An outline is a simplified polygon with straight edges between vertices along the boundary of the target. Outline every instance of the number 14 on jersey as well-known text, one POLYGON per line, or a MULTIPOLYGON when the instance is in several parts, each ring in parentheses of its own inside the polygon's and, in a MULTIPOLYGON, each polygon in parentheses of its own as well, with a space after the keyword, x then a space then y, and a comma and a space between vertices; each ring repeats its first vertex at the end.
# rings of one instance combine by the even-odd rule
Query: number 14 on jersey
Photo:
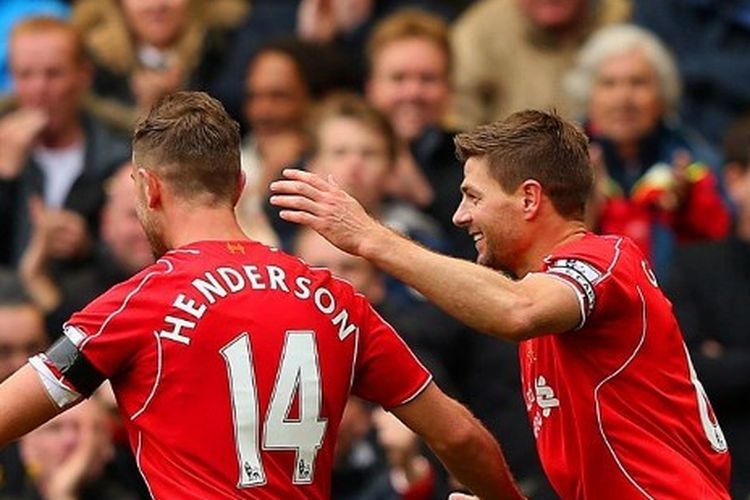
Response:
POLYGON ((292 478, 294 484, 309 484, 313 482, 315 458, 324 438, 327 420, 319 417, 322 400, 318 355, 314 331, 287 331, 286 337, 268 410, 264 419, 260 418, 252 349, 248 335, 245 331, 225 346, 220 351, 226 363, 232 399, 235 442, 239 465, 238 487, 243 488, 264 485, 266 480, 259 447, 262 443, 263 450, 295 450, 295 465, 292 478), (297 395, 299 411, 298 419, 290 419, 288 415, 297 395))

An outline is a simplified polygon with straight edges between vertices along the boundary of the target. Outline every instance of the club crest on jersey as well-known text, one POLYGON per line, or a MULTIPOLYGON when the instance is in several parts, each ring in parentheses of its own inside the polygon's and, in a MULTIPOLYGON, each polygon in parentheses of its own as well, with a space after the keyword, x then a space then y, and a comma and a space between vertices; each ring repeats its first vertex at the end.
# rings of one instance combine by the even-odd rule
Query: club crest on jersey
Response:
POLYGON ((244 255, 245 253, 245 246, 240 243, 232 243, 228 242, 226 243, 227 249, 231 254, 236 254, 240 253, 244 255))
POLYGON ((526 392, 526 396, 527 410, 531 411, 536 406, 537 407, 532 419, 533 431, 536 438, 538 436, 545 419, 549 417, 552 413, 553 409, 560 406, 560 401, 556 398, 554 390, 547 382, 546 378, 541 375, 535 378, 533 392, 530 387, 526 392))

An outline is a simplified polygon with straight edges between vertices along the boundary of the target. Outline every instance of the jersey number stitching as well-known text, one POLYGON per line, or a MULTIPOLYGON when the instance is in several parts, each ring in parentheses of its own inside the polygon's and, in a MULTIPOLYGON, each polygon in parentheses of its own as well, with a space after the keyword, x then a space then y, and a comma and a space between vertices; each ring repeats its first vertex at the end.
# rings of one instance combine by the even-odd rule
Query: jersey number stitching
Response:
POLYGON ((259 437, 260 426, 257 390, 253 365, 252 350, 248 334, 244 332, 225 346, 220 351, 226 362, 232 400, 235 441, 239 467, 238 489, 266 484, 266 477, 260 455, 259 442, 267 450, 295 450, 295 464, 292 479, 294 484, 309 484, 313 482, 315 458, 324 438, 327 420, 319 417, 322 402, 318 353, 313 331, 287 331, 283 350, 272 395, 263 425, 263 437, 259 437), (298 402, 298 417, 291 420, 288 416, 296 395, 298 402))

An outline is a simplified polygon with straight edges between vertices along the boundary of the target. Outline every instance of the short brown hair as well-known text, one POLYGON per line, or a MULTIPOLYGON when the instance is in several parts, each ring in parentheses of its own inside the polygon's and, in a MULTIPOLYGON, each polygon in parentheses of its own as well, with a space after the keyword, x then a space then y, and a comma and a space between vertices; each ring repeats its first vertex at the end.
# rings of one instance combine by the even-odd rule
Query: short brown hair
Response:
POLYGON ((319 135, 322 125, 329 120, 339 118, 346 118, 351 119, 382 136, 387 144, 389 160, 394 164, 397 156, 397 140, 394 130, 387 118, 374 108, 363 98, 356 94, 347 92, 333 93, 314 108, 310 121, 309 132, 312 139, 312 153, 316 154, 319 148, 319 135))
POLYGON ((55 32, 59 32, 66 35, 73 43, 74 57, 74 61, 78 66, 87 61, 86 52, 82 36, 76 27, 65 20, 49 16, 38 16, 24 19, 15 24, 11 30, 10 39, 11 42, 18 37, 23 35, 55 32))
POLYGON ((480 126, 469 132, 457 135, 454 141, 459 159, 464 161, 471 157, 485 157, 491 174, 506 192, 513 193, 526 179, 533 179, 539 182, 559 214, 568 218, 582 218, 593 184, 593 172, 588 153, 588 139, 576 125, 563 119, 554 112, 527 110, 515 113, 500 121, 480 126))
POLYGON ((450 74, 452 63, 452 54, 448 27, 445 21, 440 17, 418 9, 411 8, 401 10, 379 22, 375 27, 367 42, 366 53, 369 70, 372 72, 375 58, 388 44, 406 39, 418 38, 430 41, 444 53, 446 60, 446 66, 447 74, 450 74))
POLYGON ((237 191, 240 174, 240 141, 239 126, 227 113, 219 101, 202 92, 180 91, 162 98, 136 126, 133 137, 133 152, 136 165, 154 170, 168 182, 178 196, 185 199, 201 198, 208 194, 210 204, 233 202, 237 191))

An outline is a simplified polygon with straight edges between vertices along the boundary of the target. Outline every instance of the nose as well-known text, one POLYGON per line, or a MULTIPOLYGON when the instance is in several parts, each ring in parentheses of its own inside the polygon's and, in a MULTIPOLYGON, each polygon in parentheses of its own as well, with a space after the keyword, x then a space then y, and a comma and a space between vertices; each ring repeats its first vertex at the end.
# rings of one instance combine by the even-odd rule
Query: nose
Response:
POLYGON ((471 219, 470 214, 465 205, 465 201, 463 199, 459 205, 453 215, 452 220, 453 224, 458 227, 464 227, 468 225, 471 219))

